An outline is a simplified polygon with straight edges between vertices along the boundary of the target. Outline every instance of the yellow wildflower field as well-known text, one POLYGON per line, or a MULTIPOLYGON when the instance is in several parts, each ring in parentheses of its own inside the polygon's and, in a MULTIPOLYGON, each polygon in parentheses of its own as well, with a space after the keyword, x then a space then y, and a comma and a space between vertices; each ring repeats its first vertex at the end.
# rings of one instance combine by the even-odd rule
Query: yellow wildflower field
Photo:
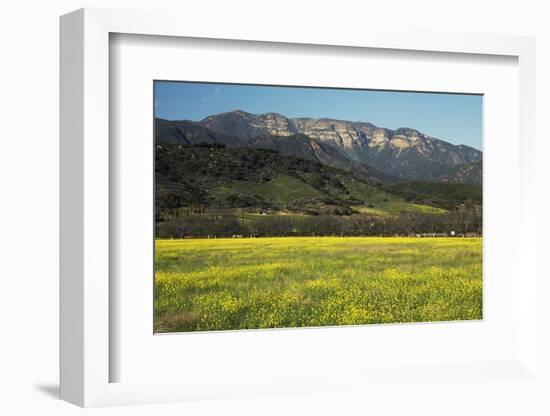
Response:
POLYGON ((280 237, 282 238, 156 240, 155 261, 155 332, 172 332, 325 326, 462 320, 477 320, 482 318, 482 238, 338 237, 280 237))

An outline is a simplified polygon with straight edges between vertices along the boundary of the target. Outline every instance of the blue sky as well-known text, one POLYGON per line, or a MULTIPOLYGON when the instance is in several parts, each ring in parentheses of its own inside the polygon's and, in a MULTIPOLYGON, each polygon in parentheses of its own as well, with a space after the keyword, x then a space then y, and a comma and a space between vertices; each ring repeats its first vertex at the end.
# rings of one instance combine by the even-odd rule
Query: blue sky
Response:
POLYGON ((465 144, 481 150, 482 142, 482 96, 477 95, 380 91, 290 87, 280 87, 244 85, 155 81, 155 116, 171 120, 200 120, 210 115, 238 109, 252 113, 276 112, 289 117, 304 117, 329 118, 369 122, 381 127, 393 129, 404 127, 414 128, 425 134, 456 144, 465 144))

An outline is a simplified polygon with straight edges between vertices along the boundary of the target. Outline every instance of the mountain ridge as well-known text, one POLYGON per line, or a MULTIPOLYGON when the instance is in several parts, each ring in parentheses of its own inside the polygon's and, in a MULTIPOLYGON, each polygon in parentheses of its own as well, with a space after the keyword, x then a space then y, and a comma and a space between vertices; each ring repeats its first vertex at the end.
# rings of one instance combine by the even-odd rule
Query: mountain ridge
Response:
MULTIPOLYGON (((230 146, 249 146, 264 137, 270 137, 268 148, 280 151, 280 148, 285 148, 284 154, 298 156, 303 152, 303 143, 289 141, 285 142, 285 138, 306 136, 318 145, 330 146, 338 151, 338 159, 345 159, 355 163, 361 163, 356 168, 364 166, 388 176, 405 180, 426 180, 448 182, 460 182, 481 185, 482 152, 465 144, 455 145, 422 133, 414 128, 402 127, 394 130, 377 126, 368 122, 306 117, 290 118, 278 113, 254 114, 238 110, 207 116, 199 121, 171 121, 159 119, 158 123, 166 125, 173 124, 172 130, 161 127, 161 138, 171 137, 173 143, 178 134, 190 144, 194 141, 202 137, 207 142, 220 142, 230 146), (186 135, 181 123, 188 123, 187 128, 195 131, 186 135), (207 129, 197 133, 200 127, 207 129)), ((343 167, 342 162, 333 162, 332 166, 343 167)))
POLYGON ((454 144, 427 134, 422 133, 421 131, 415 128, 407 126, 403 126, 393 129, 376 125, 367 121, 355 120, 347 120, 338 118, 324 117, 288 117, 276 112, 257 113, 251 113, 243 110, 238 109, 210 115, 198 121, 192 121, 201 125, 212 119, 227 115, 238 114, 250 116, 261 117, 269 116, 270 117, 280 117, 294 122, 307 121, 324 121, 345 123, 360 126, 360 125, 376 129, 383 129, 394 134, 392 135, 404 133, 416 133, 436 141, 440 141, 456 147, 470 149, 477 152, 481 152, 482 151, 466 144, 454 144))

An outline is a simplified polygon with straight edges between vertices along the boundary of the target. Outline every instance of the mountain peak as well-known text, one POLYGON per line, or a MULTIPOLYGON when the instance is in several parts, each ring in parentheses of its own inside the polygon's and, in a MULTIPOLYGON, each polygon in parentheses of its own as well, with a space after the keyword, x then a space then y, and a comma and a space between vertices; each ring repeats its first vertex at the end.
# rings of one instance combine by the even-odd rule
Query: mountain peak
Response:
POLYGON ((216 114, 210 115, 202 119, 201 122, 208 120, 235 115, 240 116, 253 116, 254 114, 238 109, 234 109, 236 110, 233 110, 216 114))

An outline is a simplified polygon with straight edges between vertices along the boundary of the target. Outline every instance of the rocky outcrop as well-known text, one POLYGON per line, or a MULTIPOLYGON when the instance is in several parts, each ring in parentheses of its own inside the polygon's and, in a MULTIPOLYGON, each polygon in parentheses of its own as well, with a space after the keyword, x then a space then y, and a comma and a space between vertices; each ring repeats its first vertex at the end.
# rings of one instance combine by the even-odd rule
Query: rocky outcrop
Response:
POLYGON ((207 117, 200 122, 200 125, 216 132, 236 136, 245 139, 251 139, 268 134, 280 136, 290 136, 299 132, 298 131, 291 120, 279 114, 271 113, 257 115, 238 110, 227 113, 207 117))

